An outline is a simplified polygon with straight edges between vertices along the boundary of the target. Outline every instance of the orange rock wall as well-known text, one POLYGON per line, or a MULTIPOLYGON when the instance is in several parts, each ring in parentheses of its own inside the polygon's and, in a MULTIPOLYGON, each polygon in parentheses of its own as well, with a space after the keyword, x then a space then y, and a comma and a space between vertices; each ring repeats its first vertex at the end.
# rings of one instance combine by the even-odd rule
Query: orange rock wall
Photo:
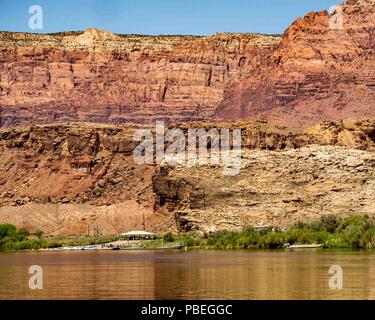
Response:
POLYGON ((140 123, 151 123, 158 119, 169 121, 192 121, 212 118, 216 108, 223 99, 225 91, 231 83, 241 78, 243 74, 261 65, 262 57, 270 54, 274 45, 279 42, 281 37, 244 34, 217 34, 209 37, 175 36, 150 37, 146 36, 120 36, 101 30, 89 29, 82 33, 69 33, 49 35, 40 35, 16 33, 0 33, 0 90, 1 126, 9 126, 67 121, 83 121, 119 124, 127 122, 140 123))

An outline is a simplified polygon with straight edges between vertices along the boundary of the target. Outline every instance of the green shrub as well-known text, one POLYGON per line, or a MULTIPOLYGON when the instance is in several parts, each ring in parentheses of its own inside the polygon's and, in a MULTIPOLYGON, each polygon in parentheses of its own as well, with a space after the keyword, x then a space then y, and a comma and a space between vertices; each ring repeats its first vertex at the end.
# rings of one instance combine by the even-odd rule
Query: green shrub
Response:
POLYGON ((34 232, 35 236, 38 236, 36 237, 41 238, 43 234, 43 231, 39 229, 38 229, 34 232))
POLYGON ((24 240, 29 234, 28 230, 26 228, 22 228, 18 230, 16 234, 17 239, 20 241, 24 240))
POLYGON ((173 242, 175 240, 173 234, 169 232, 165 234, 164 233, 163 240, 166 242, 173 242))
POLYGON ((287 239, 286 235, 281 232, 270 232, 260 238, 259 246, 262 248, 272 249, 276 249, 283 248, 285 244, 287 239))
POLYGON ((314 231, 318 231, 322 230, 326 231, 330 233, 334 233, 336 231, 340 224, 341 223, 341 219, 334 215, 323 215, 322 217, 321 215, 319 229, 314 231))
POLYGON ((1 239, 8 236, 14 236, 16 233, 16 227, 14 225, 8 224, 4 224, 0 225, 0 239, 1 239))
MULTIPOLYGON (((196 247, 201 245, 202 244, 202 240, 200 235, 198 233, 194 232, 188 232, 190 233, 182 234, 183 235, 179 236, 179 240, 187 246, 190 247, 196 247)), ((210 236, 208 235, 204 235, 204 237, 208 238, 210 236)))

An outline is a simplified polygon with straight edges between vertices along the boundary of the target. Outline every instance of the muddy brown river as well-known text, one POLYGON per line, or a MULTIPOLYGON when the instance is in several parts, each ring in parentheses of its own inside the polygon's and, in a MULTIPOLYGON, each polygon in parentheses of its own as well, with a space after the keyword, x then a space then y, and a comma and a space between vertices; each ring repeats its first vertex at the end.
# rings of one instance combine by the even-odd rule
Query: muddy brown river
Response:
POLYGON ((34 252, 0 253, 0 299, 7 299, 375 299, 375 251, 344 251, 312 249, 302 250, 260 251, 196 251, 136 252, 120 251, 34 252), (29 280, 32 275, 27 272, 32 265, 42 266, 42 279, 43 289, 29 289, 29 280), (334 265, 339 266, 342 270, 342 289, 332 289, 328 283, 333 275, 329 273, 329 268, 334 265))

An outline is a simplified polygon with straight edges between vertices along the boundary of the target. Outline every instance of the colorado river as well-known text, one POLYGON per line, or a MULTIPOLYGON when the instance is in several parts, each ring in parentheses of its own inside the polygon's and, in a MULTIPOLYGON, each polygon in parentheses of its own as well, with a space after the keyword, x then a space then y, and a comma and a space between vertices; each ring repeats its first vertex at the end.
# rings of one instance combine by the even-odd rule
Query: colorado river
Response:
POLYGON ((210 251, 128 252, 124 251, 32 252, 0 253, 0 299, 375 299, 375 251, 303 250, 291 251, 210 251), (28 285, 31 275, 27 272, 31 265, 40 265, 43 270, 43 290, 31 290, 28 285), (329 269, 333 265, 339 265, 343 272, 343 290, 331 290, 328 284, 330 278, 329 269))

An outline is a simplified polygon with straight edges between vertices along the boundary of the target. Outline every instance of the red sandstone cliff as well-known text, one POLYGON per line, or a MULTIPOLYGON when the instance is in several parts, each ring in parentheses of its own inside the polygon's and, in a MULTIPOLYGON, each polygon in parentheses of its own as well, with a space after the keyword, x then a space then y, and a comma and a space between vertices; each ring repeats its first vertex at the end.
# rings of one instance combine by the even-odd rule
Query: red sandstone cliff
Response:
POLYGON ((82 121, 112 123, 152 123, 158 119, 176 122, 242 118, 267 119, 275 123, 302 126, 327 119, 337 119, 351 117, 360 118, 375 115, 374 101, 375 95, 375 0, 351 0, 343 7, 344 29, 334 30, 329 28, 329 16, 327 12, 310 13, 304 18, 297 19, 286 31, 283 37, 247 34, 217 34, 206 37, 182 36, 155 36, 116 35, 105 31, 89 29, 84 32, 75 32, 45 35, 0 32, 0 126, 9 126, 68 121, 82 121))
POLYGON ((359 117, 375 116, 375 0, 352 0, 342 7, 343 29, 329 29, 329 21, 331 17, 327 12, 309 13, 305 18, 296 20, 284 33, 281 43, 272 54, 268 62, 262 66, 258 73, 250 73, 234 85, 219 108, 217 114, 225 119, 242 118, 258 118, 267 119, 275 123, 299 126, 309 124, 328 119, 332 120, 348 117, 359 117))
POLYGON ((8 126, 65 121, 80 121, 107 122, 118 124, 128 122, 138 123, 153 122, 157 119, 176 121, 208 120, 212 117, 216 108, 223 98, 225 89, 233 82, 239 79, 245 70, 249 72, 259 67, 263 56, 270 54, 273 46, 280 41, 281 37, 245 34, 217 34, 207 37, 179 36, 120 36, 101 30, 89 29, 82 33, 68 33, 48 35, 42 35, 18 33, 0 33, 0 88, 1 126, 8 126))

